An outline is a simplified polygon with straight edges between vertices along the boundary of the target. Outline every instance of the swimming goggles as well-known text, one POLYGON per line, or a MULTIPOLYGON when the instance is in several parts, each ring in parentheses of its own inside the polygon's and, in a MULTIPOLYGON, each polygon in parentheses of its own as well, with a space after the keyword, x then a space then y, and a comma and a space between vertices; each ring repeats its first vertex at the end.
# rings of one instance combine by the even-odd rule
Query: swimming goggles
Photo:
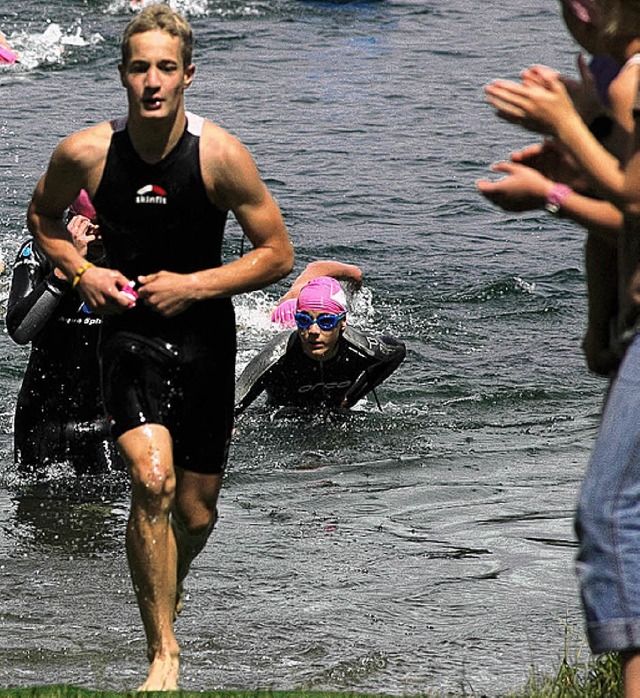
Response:
POLYGON ((338 314, 321 314, 315 319, 305 312, 299 312, 295 314, 296 325, 300 329, 309 329, 313 324, 317 324, 319 329, 325 331, 333 330, 341 320, 345 318, 346 313, 338 314))

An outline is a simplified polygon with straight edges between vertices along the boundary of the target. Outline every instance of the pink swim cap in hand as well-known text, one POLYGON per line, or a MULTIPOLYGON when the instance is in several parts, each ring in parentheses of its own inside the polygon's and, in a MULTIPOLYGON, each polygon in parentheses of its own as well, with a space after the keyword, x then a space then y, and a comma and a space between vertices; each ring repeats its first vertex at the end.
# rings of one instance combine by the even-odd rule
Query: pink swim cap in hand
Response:
POLYGON ((81 215, 94 221, 97 217, 96 211, 86 191, 82 189, 70 207, 71 212, 76 215, 81 215))
POLYGON ((17 60, 17 55, 10 49, 6 46, 0 44, 0 64, 14 64, 17 60))
POLYGON ((342 314, 347 312, 346 301, 346 296, 340 284, 336 279, 326 276, 320 276, 312 280, 304 286, 297 300, 297 310, 307 310, 337 314, 342 314))
POLYGON ((271 315, 271 321, 278 324, 283 327, 288 328, 292 328, 296 326, 295 319, 295 315, 297 304, 297 298, 286 300, 279 304, 273 311, 271 315))

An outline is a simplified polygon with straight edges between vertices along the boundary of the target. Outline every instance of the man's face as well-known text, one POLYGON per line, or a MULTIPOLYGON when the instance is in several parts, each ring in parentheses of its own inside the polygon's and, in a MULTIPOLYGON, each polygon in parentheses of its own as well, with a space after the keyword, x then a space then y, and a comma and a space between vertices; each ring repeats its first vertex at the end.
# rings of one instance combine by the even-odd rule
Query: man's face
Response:
POLYGON ((192 82, 195 70, 193 65, 183 66, 180 39, 158 29, 146 32, 135 34, 130 39, 130 56, 127 63, 119 66, 122 83, 127 91, 130 114, 149 119, 172 117, 183 107, 183 92, 192 82))
MULTIPOLYGON (((337 353, 340 334, 346 325, 346 321, 342 318, 333 330, 321 330, 315 322, 306 329, 298 328, 298 333, 304 353, 311 358, 318 361, 324 361, 333 358, 337 353)), ((303 312, 315 320, 321 315, 325 315, 330 314, 325 311, 316 311, 306 310, 303 312)))

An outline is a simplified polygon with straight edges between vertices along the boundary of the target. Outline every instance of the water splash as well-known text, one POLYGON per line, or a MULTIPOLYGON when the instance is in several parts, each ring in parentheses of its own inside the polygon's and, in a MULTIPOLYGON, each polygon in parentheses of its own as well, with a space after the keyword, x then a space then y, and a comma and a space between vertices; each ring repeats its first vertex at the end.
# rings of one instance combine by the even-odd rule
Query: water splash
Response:
POLYGON ((94 46, 104 41, 103 37, 96 32, 87 38, 83 35, 81 25, 76 23, 66 31, 57 23, 51 23, 42 33, 17 32, 8 37, 9 42, 19 56, 19 62, 13 67, 22 70, 32 70, 42 66, 63 65, 69 53, 68 47, 83 47, 94 46))
POLYGON ((149 6, 156 4, 167 4, 173 9, 185 15, 196 16, 205 16, 208 12, 208 4, 207 0, 170 0, 167 2, 163 0, 112 0, 105 11, 109 14, 119 14, 124 12, 131 13, 136 13, 149 6))

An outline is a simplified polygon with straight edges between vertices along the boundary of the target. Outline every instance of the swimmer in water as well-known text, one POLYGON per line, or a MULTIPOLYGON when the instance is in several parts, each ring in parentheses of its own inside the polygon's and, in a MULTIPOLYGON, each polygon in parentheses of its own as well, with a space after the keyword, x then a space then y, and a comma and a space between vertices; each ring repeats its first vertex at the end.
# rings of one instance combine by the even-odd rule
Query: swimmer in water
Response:
POLYGON ((358 266, 333 260, 318 260, 308 264, 304 270, 293 282, 288 292, 281 297, 271 315, 271 321, 285 328, 296 328, 295 316, 298 296, 303 287, 310 281, 321 276, 335 277, 348 291, 355 292, 361 288, 363 274, 358 266))
MULTIPOLYGON (((6 318, 7 331, 15 342, 22 345, 31 343, 31 352, 17 401, 14 426, 14 459, 22 474, 39 476, 48 464, 70 462, 78 475, 124 469, 109 433, 109 428, 102 407, 97 349, 102 317, 88 312, 79 296, 60 270, 54 267, 30 237, 21 246, 14 264, 6 318)), ((96 264, 104 263, 104 251, 95 222, 97 213, 83 190, 70 207, 67 228, 80 255, 96 264)))
POLYGON ((378 336, 348 327, 346 297, 340 284, 334 277, 320 276, 308 282, 301 290, 296 300, 295 320, 298 330, 284 332, 275 337, 245 367, 236 384, 236 414, 243 412, 263 391, 267 392, 269 403, 315 410, 326 408, 349 408, 391 375, 405 358, 406 352, 404 343, 390 336, 378 336))

